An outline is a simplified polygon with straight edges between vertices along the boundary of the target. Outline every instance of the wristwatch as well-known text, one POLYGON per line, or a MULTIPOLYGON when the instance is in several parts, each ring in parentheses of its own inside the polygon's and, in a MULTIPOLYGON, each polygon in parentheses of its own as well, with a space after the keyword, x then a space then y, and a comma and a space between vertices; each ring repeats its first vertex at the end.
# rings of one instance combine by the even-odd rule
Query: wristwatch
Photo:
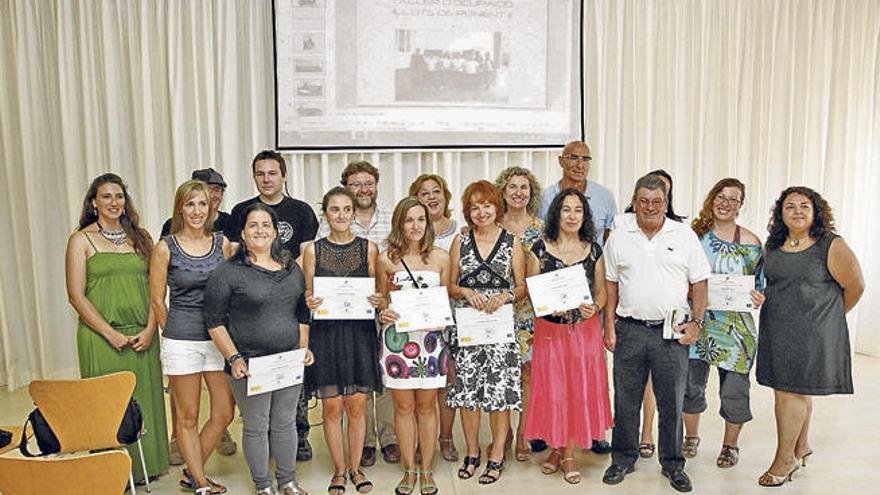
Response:
POLYGON ((702 331, 704 324, 704 320, 702 319, 694 319, 690 320, 698 324, 698 326, 702 331))
POLYGON ((227 365, 232 366, 232 364, 238 360, 243 359, 243 357, 240 353, 236 353, 226 359, 227 365))

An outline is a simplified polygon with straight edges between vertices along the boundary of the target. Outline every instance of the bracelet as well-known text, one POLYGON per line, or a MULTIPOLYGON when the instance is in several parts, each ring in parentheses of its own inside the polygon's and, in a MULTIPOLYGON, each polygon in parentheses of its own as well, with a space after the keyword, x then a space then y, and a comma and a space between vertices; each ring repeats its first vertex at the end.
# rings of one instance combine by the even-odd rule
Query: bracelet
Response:
POLYGON ((243 357, 240 353, 236 353, 226 359, 227 364, 231 367, 233 363, 244 358, 243 357))

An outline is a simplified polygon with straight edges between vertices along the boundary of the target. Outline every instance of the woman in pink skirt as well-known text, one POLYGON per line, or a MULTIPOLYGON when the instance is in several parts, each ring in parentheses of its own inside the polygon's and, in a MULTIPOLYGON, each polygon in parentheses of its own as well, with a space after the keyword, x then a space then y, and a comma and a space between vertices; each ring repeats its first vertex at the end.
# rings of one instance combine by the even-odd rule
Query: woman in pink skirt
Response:
POLYGON ((603 439, 607 430, 612 427, 612 417, 607 390, 607 379, 601 328, 598 313, 605 302, 604 265, 601 246, 596 241, 590 210, 585 197, 574 189, 565 189, 554 198, 545 220, 544 239, 536 241, 529 256, 527 274, 532 276, 576 265, 583 265, 594 301, 574 309, 536 318, 531 379, 532 396, 526 416, 525 437, 544 439, 553 449, 542 466, 542 473, 550 475, 562 469, 565 480, 572 484, 580 483, 581 476, 573 456, 576 446, 588 450, 594 440, 603 439))

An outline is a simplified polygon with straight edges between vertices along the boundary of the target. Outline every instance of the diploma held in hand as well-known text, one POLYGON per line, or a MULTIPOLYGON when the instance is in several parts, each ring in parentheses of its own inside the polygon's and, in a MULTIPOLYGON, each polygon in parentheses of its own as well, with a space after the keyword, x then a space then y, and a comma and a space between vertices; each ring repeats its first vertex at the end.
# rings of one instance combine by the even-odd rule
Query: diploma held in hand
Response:
POLYGON ((514 327, 513 308, 512 304, 505 304, 491 314, 471 308, 456 308, 456 320, 459 344, 463 347, 479 345, 510 343, 515 342, 514 335, 514 327))
POLYGON ((572 266, 530 277, 526 281, 534 310, 536 316, 546 316, 555 312, 571 310, 583 304, 591 304, 593 301, 589 285, 583 265, 577 264, 572 266))
POLYGON ((314 313, 314 319, 319 320, 374 320, 375 311, 368 301, 368 297, 375 293, 375 279, 363 277, 314 277, 313 288, 313 295, 324 300, 314 313))
POLYGON ((285 388, 303 383, 304 369, 304 361, 306 354, 306 349, 296 349, 296 350, 259 357, 251 358, 248 363, 248 368, 250 375, 247 379, 247 396, 252 396, 285 388))
POLYGON ((708 283, 708 302, 707 309, 714 310, 742 312, 748 312, 754 309, 750 291, 755 288, 755 275, 716 274, 710 277, 708 283))
POLYGON ((401 332, 406 332, 440 328, 454 324, 451 311, 446 287, 433 287, 429 288, 401 290, 390 292, 391 308, 400 316, 396 323, 396 331, 401 332))

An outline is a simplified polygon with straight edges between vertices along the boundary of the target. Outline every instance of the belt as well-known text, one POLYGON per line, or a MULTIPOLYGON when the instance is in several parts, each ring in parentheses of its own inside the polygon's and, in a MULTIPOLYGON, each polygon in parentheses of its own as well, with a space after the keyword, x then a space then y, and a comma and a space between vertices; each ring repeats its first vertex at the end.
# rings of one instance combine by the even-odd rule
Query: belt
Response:
POLYGON ((650 328, 661 327, 664 325, 664 320, 645 320, 628 317, 617 316, 617 319, 628 323, 646 327, 650 328))

